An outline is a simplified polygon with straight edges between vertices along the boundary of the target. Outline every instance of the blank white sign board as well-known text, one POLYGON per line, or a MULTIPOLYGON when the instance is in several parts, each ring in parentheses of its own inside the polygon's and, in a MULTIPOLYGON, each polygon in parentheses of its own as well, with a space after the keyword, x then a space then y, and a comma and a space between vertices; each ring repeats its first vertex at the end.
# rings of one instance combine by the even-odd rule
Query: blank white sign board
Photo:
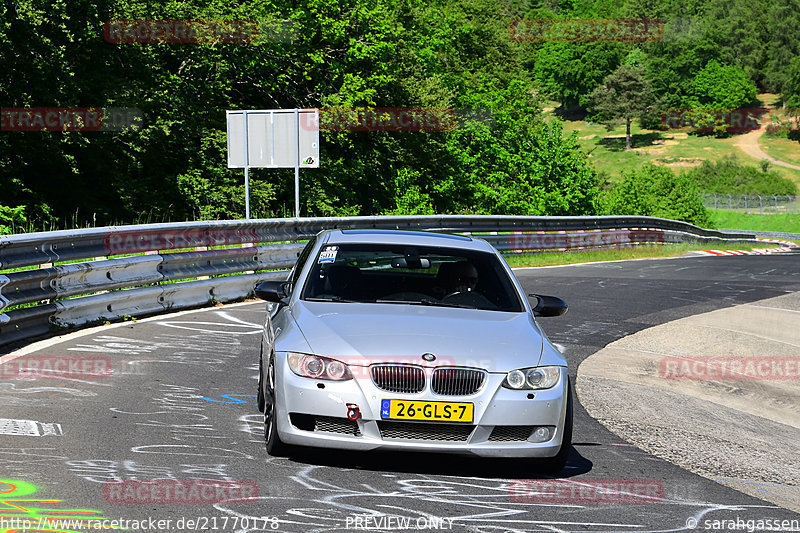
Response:
POLYGON ((247 110, 227 111, 228 168, 293 168, 297 166, 304 168, 319 168, 319 134, 317 109, 247 110), (248 127, 245 132, 245 115, 248 127))

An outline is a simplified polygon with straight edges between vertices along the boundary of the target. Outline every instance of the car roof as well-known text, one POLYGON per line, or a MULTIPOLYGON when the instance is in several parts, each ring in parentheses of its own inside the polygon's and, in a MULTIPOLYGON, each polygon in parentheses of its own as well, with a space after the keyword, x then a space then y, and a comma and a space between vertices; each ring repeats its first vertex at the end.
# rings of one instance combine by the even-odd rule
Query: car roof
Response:
POLYGON ((323 231, 321 237, 327 238, 322 241, 328 244, 363 243, 414 245, 467 249, 485 251, 494 251, 494 248, 485 241, 467 236, 423 231, 399 230, 366 228, 368 229, 336 229, 323 231))

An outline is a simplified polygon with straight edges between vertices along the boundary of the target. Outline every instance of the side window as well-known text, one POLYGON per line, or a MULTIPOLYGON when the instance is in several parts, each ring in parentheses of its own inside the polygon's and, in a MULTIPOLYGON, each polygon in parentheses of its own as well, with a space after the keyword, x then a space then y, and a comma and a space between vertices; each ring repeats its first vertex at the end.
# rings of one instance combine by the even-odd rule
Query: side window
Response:
POLYGON ((301 252, 296 263, 289 280, 291 284, 289 288, 290 292, 294 290, 295 285, 304 266, 307 261, 312 250, 316 242, 316 237, 313 237, 306 245, 301 252))

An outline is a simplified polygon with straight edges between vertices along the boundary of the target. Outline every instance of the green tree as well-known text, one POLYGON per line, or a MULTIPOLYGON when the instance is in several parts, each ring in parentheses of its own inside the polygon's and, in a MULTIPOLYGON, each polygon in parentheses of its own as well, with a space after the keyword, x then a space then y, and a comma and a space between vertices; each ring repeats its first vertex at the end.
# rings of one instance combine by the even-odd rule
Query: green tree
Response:
POLYGON ((796 69, 793 64, 800 55, 800 42, 797 38, 797 30, 800 26, 800 0, 781 0, 767 4, 765 8, 768 18, 765 27, 768 31, 764 41, 765 46, 763 70, 755 75, 753 79, 769 92, 779 92, 786 93, 788 83, 796 69))
POLYGON ((447 201, 445 211, 487 214, 549 215, 581 215, 594 214, 598 189, 597 176, 585 154, 581 152, 574 133, 564 138, 561 121, 557 120, 548 123, 538 119, 539 107, 528 95, 523 85, 518 83, 500 92, 494 92, 494 120, 493 124, 472 123, 454 132, 448 139, 448 148, 454 159, 452 176, 439 191, 447 201))
POLYGON ((783 97, 784 101, 787 106, 796 110, 800 108, 800 56, 792 60, 789 71, 788 76, 783 89, 783 97))
POLYGON ((678 109, 690 107, 689 100, 693 93, 692 82, 697 73, 711 60, 716 58, 718 50, 712 40, 701 37, 696 40, 689 41, 671 40, 661 42, 645 43, 644 49, 647 53, 647 59, 645 63, 647 74, 653 88, 655 97, 662 102, 663 108, 672 109, 678 109))
POLYGON ((767 0, 762 3, 749 0, 712 0, 704 13, 703 21, 706 37, 715 44, 717 51, 717 59, 722 66, 734 67, 741 72, 737 76, 744 74, 743 78, 747 80, 757 80, 763 83, 765 76, 765 62, 770 41, 774 41, 773 31, 769 25, 769 12, 772 5, 784 4, 785 0, 767 0))
POLYGON ((723 65, 713 59, 697 74, 692 83, 691 104, 697 108, 722 109, 738 109, 755 103, 757 90, 755 85, 743 69, 732 65, 723 65))
POLYGON ((434 167, 420 171, 398 172, 395 182, 396 204, 386 212, 545 215, 594 214, 597 194, 597 177, 585 154, 580 151, 575 134, 563 136, 560 120, 547 125, 541 118, 541 106, 527 84, 518 80, 504 87, 497 80, 487 79, 466 97, 463 105, 468 108, 488 110, 474 119, 466 117, 447 135, 434 137, 444 142, 434 167))
POLYGON ((538 51, 532 68, 535 78, 546 95, 559 101, 565 109, 588 106, 587 98, 591 91, 601 84, 604 78, 618 67, 624 55, 624 45, 620 43, 567 43, 556 42, 544 44, 538 51))
POLYGON ((631 123, 634 118, 640 115, 653 105, 654 97, 650 83, 645 77, 643 69, 623 64, 604 79, 602 84, 590 94, 590 110, 606 124, 609 131, 617 121, 622 120, 626 123, 626 150, 631 150, 631 123))

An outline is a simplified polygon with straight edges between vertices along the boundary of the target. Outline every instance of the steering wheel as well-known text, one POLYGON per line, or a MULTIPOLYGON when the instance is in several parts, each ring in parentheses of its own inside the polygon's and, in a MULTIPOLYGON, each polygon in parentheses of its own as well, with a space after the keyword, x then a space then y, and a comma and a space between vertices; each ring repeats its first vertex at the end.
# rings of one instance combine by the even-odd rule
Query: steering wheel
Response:
POLYGON ((457 290, 448 294, 447 294, 440 299, 444 300, 448 298, 463 294, 470 294, 470 291, 457 290))

